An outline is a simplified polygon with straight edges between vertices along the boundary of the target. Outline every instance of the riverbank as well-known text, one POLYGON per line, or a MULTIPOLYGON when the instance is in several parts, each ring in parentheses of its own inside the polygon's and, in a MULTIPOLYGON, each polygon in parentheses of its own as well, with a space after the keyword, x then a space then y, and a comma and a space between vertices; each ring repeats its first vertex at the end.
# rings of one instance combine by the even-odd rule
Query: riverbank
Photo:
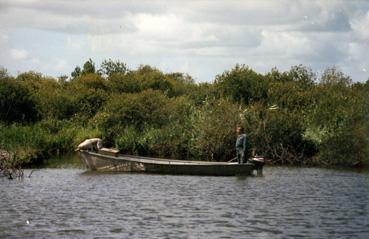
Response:
POLYGON ((71 169, 84 169, 84 165, 82 163, 78 154, 79 153, 70 153, 72 154, 68 154, 57 157, 50 158, 50 159, 46 161, 47 162, 41 165, 38 165, 38 168, 43 168, 66 169, 70 168, 71 169))
MULTIPOLYGON (((45 164, 35 166, 27 167, 27 169, 79 169, 87 171, 85 165, 81 162, 80 157, 78 153, 73 153, 67 155, 51 158, 44 163, 45 164)), ((341 166, 314 165, 299 165, 301 166, 292 165, 288 166, 284 165, 277 165, 265 164, 264 168, 274 169, 272 168, 283 168, 287 170, 300 170, 298 169, 305 170, 303 169, 310 170, 328 170, 340 172, 357 173, 369 173, 369 166, 363 165, 359 167, 357 166, 353 167, 341 166)))
MULTIPOLYGON (((39 159, 33 155, 30 157, 28 156, 32 154, 23 154, 23 158, 19 158, 15 159, 18 160, 17 164, 23 168, 30 168, 34 169, 47 168, 84 168, 84 165, 82 164, 78 153, 73 151, 74 152, 70 152, 62 154, 59 153, 55 155, 48 153, 39 155, 47 155, 48 158, 43 157, 39 159)), ((330 165, 325 162, 320 163, 319 161, 310 161, 314 163, 306 162, 302 164, 295 164, 295 165, 272 163, 268 160, 266 160, 266 165, 272 167, 279 167, 279 166, 303 168, 320 168, 324 169, 347 170, 351 170, 364 171, 369 170, 369 165, 367 162, 348 165, 346 162, 342 165, 336 164, 330 165)), ((15 153, 11 153, 12 155, 15 153)))

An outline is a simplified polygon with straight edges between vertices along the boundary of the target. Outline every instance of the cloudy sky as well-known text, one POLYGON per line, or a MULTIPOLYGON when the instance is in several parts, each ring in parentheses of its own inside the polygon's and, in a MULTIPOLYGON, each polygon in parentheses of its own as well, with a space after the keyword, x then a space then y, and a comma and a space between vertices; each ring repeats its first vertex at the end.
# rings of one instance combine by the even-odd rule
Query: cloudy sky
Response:
POLYGON ((268 72, 273 67, 287 71, 291 66, 301 64, 312 68, 315 72, 320 73, 327 67, 336 66, 352 77, 354 81, 366 81, 369 77, 369 1, 351 0, 343 1, 325 0, 313 0, 299 1, 285 0, 225 1, 221 0, 203 1, 169 1, 65 0, 0 0, 0 66, 5 67, 12 75, 29 70, 33 70, 55 77, 65 74, 69 75, 76 65, 81 65, 91 57, 98 65, 105 59, 109 58, 125 62, 132 70, 141 64, 149 64, 165 72, 184 72, 190 74, 197 82, 212 81, 216 75, 232 68, 237 63, 248 65, 260 73, 268 72))

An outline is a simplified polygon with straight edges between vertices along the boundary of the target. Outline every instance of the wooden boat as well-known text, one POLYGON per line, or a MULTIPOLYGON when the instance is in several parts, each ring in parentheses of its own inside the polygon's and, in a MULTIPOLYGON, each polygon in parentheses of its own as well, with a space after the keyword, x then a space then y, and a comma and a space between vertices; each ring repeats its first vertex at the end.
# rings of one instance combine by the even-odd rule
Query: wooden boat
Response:
POLYGON ((97 152, 86 150, 81 150, 79 151, 82 162, 87 166, 87 168, 93 171, 120 172, 150 173, 155 174, 169 174, 192 175, 223 176, 246 175, 252 175, 255 169, 259 175, 262 171, 263 163, 259 162, 251 163, 239 164, 235 162, 219 162, 197 161, 178 160, 146 157, 127 155, 119 155, 117 151, 102 148, 97 152))

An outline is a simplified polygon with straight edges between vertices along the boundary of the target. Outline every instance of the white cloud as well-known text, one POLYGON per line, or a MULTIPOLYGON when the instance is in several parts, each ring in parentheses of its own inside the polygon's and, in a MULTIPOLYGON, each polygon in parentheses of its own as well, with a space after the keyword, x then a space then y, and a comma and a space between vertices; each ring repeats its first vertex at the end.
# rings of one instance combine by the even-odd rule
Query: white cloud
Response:
POLYGON ((0 34, 0 42, 3 43, 8 42, 9 38, 10 37, 6 34, 0 34))
POLYGON ((21 69, 35 68, 59 74, 63 69, 70 70, 77 61, 90 58, 100 61, 106 58, 121 58, 129 64, 150 64, 170 70, 188 69, 188 73, 197 75, 200 80, 212 80, 216 74, 228 69, 237 63, 246 63, 260 71, 266 71, 275 66, 286 69, 295 64, 304 64, 318 71, 330 65, 339 65, 359 80, 365 78, 362 69, 368 69, 369 35, 369 2, 361 1, 278 0, 274 1, 262 0, 234 1, 137 1, 93 0, 89 1, 79 0, 72 1, 38 0, 27 1, 21 0, 0 0, 0 41, 7 44, 0 45, 1 64, 7 66, 15 66, 21 69), (39 35, 44 32, 50 33, 45 35, 54 37, 36 49, 30 47, 38 44, 29 44, 28 38, 32 37, 32 42, 37 42, 39 35), (32 59, 41 59, 39 63, 24 60, 21 67, 13 61, 24 59, 30 59, 28 51, 32 51, 32 59), (53 64, 41 66, 41 62, 53 64), (4 55, 12 55, 9 60, 4 55), (56 38, 62 39, 59 44, 56 38))
POLYGON ((285 57, 295 57, 305 55, 311 53, 311 46, 312 42, 308 37, 300 33, 296 32, 290 32, 268 31, 263 31, 262 33, 263 39, 262 44, 257 49, 259 53, 264 54, 273 55, 277 55, 285 57))
POLYGON ((49 12, 39 11, 36 9, 12 8, 5 11, 0 14, 0 20, 2 23, 2 27, 13 28, 26 28, 60 32, 65 32, 71 34, 104 34, 125 32, 134 31, 133 24, 123 14, 121 17, 113 18, 100 18, 85 14, 78 15, 60 14, 53 14, 49 12))
POLYGON ((74 37, 70 36, 67 36, 66 43, 66 47, 70 49, 77 50, 81 49, 82 47, 82 42, 78 39, 74 37))
POLYGON ((54 70, 57 71, 61 72, 65 71, 68 67, 68 65, 66 61, 62 59, 56 59, 56 61, 53 67, 54 67, 54 70))
POLYGON ((369 40, 369 10, 364 14, 360 15, 355 18, 352 19, 351 24, 354 32, 359 38, 359 39, 367 41, 369 40))
POLYGON ((21 49, 11 49, 10 52, 10 56, 15 60, 24 60, 28 58, 29 56, 29 52, 27 50, 21 49))
POLYGON ((179 30, 181 22, 179 18, 173 14, 163 15, 156 15, 143 13, 141 14, 133 15, 132 20, 136 27, 139 32, 144 34, 148 36, 171 36, 179 30))

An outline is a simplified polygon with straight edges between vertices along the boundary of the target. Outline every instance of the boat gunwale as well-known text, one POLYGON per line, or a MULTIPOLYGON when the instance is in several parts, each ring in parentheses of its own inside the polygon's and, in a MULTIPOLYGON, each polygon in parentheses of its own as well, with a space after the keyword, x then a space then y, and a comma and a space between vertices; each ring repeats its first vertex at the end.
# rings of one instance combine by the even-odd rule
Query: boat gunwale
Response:
POLYGON ((238 166, 236 165, 243 166, 249 166, 253 164, 247 164, 249 163, 243 164, 239 164, 236 162, 222 162, 200 161, 180 160, 172 159, 156 158, 152 157, 136 156, 132 155, 120 154, 116 156, 108 155, 94 152, 85 150, 81 150, 81 153, 86 153, 93 156, 114 160, 118 160, 148 164, 174 165, 178 165, 201 166, 212 166, 210 165, 216 166, 214 165, 223 166, 238 166))

